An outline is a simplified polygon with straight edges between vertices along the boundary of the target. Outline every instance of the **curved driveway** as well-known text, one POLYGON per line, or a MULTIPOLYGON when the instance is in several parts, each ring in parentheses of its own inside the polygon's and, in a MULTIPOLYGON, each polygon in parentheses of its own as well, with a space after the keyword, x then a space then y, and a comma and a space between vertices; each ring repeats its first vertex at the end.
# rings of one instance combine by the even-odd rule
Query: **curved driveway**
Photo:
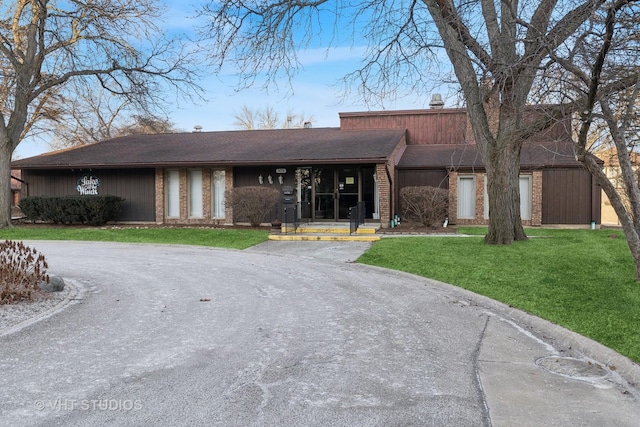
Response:
MULTIPOLYGON (((309 255, 273 255, 256 249, 239 251, 195 247, 69 242, 31 242, 49 260, 49 272, 77 285, 80 292, 64 311, 0 338, 0 425, 56 425, 325 426, 469 426, 508 425, 520 415, 508 414, 514 404, 492 390, 507 386, 509 394, 526 387, 527 378, 502 378, 491 373, 510 372, 502 366, 518 366, 518 355, 534 353, 540 358, 556 350, 470 301, 463 291, 413 276, 331 259, 331 247, 323 260, 309 255), (499 358, 513 350, 516 354, 503 361, 499 358)), ((585 393, 594 393, 595 402, 632 408, 618 423, 639 414, 634 393, 623 393, 607 380, 605 386, 579 382, 585 393)), ((530 364, 526 375, 537 375, 550 388, 573 381, 544 371, 530 364)), ((611 415, 604 410, 585 418, 600 426, 611 415)))

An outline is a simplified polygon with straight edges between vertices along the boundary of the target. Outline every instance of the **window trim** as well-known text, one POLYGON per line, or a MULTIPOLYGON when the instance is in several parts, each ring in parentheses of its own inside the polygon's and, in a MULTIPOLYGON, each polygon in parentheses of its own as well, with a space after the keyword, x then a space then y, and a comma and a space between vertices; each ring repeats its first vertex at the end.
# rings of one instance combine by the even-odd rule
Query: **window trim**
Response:
POLYGON ((179 170, 175 169, 166 169, 165 188, 165 214, 166 218, 180 218, 180 175, 179 170), (172 214, 172 208, 177 208, 177 214, 172 214), (175 182, 171 179, 175 176, 175 182))
POLYGON ((519 174, 520 206, 520 211, 521 219, 529 221, 532 220, 533 214, 533 174, 519 174), (528 211, 526 216, 524 215, 522 191, 520 190, 522 189, 521 182, 524 177, 528 182, 528 201, 527 203, 528 207, 528 211))
POLYGON ((203 192, 204 188, 204 184, 203 180, 204 176, 202 169, 189 169, 187 176, 187 187, 188 191, 187 196, 188 218, 204 218, 204 196, 203 192), (195 189, 198 194, 195 198, 193 184, 195 183, 194 176, 195 173, 199 173, 199 185, 197 189, 195 189), (199 201, 199 206, 193 206, 195 201, 196 202, 199 201), (198 208, 194 210, 194 207, 198 208))
POLYGON ((462 219, 471 220, 475 219, 476 213, 476 187, 477 181, 475 175, 458 175, 457 190, 457 204, 456 211, 458 219, 462 219), (471 194, 469 195, 471 198, 470 202, 470 206, 472 211, 472 216, 466 216, 462 215, 462 211, 461 207, 464 200, 463 196, 460 191, 462 187, 461 182, 464 181, 471 181, 472 185, 471 194))
POLYGON ((213 219, 224 219, 226 216, 225 208, 226 210, 226 200, 225 196, 226 186, 226 170, 212 170, 211 177, 211 214, 213 219), (222 192, 217 191, 216 184, 216 179, 220 179, 222 192), (217 206, 219 201, 219 206, 217 206))

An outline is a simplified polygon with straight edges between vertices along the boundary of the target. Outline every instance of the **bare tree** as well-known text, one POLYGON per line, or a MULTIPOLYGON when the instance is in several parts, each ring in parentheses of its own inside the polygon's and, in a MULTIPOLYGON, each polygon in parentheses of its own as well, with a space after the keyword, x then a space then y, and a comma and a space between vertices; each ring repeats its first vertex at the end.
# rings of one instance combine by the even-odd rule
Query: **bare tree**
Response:
POLYGON ((640 40, 637 34, 640 18, 637 14, 637 2, 629 0, 617 0, 607 4, 600 14, 594 14, 588 28, 572 51, 571 62, 562 64, 571 74, 572 90, 564 91, 567 96, 573 96, 579 100, 578 128, 575 143, 577 157, 589 171, 608 197, 619 219, 636 266, 635 279, 640 282, 640 189, 634 159, 638 154, 640 138, 640 40), (619 186, 610 180, 594 153, 594 145, 608 145, 616 155, 616 162, 619 169, 619 186), (593 138, 594 128, 599 136, 606 129, 606 139, 593 138), (622 90, 618 90, 621 81, 627 82, 622 90))
POLYGON ((170 133, 178 131, 170 121, 144 112, 137 114, 133 109, 132 103, 126 99, 121 99, 106 95, 102 89, 96 96, 87 95, 83 97, 79 96, 66 102, 65 111, 61 118, 56 119, 53 128, 47 133, 52 135, 52 141, 48 144, 54 149, 61 149, 91 144, 124 135, 170 133))
POLYGON ((239 113, 235 113, 234 117, 236 120, 234 124, 240 129, 245 130, 253 130, 257 129, 257 121, 256 112, 249 107, 244 105, 239 113))
POLYGON ((195 87, 191 59, 191 55, 174 41, 165 38, 157 25, 163 12, 155 1, 145 0, 73 2, 50 0, 15 0, 0 3, 0 69, 2 73, 0 84, 0 221, 0 227, 10 226, 10 163, 13 152, 27 134, 46 127, 45 122, 61 118, 61 101, 68 98, 67 88, 70 82, 84 80, 89 85, 99 86, 115 96, 143 106, 160 101, 169 86, 179 95, 190 95, 195 87))
MULTIPOLYGON (((524 120, 524 113, 534 81, 558 58, 565 58, 592 15, 607 7, 606 0, 570 0, 563 2, 552 0, 428 0, 351 2, 347 1, 273 2, 225 0, 208 3, 200 12, 210 18, 204 31, 211 39, 211 57, 219 66, 230 61, 237 65, 243 81, 248 85, 263 74, 273 81, 293 75, 299 68, 298 53, 323 33, 335 46, 349 36, 351 42, 368 43, 369 51, 360 68, 345 77, 345 81, 356 84, 360 96, 365 100, 397 93, 399 88, 423 94, 439 71, 438 53, 444 49, 464 97, 475 140, 482 154, 487 170, 489 205, 489 229, 485 241, 491 244, 507 244, 526 238, 520 215, 519 184, 520 154, 523 141, 549 124, 549 118, 542 116, 532 122, 524 120)), ((558 116, 570 113, 576 104, 571 102, 554 111, 558 116)))
POLYGON ((281 121, 279 115, 272 106, 268 106, 261 110, 259 109, 254 110, 245 105, 234 117, 236 119, 235 124, 239 129, 245 130, 268 129, 275 129, 279 127, 284 128, 302 128, 307 124, 312 122, 313 117, 306 117, 302 114, 298 115, 289 110, 284 121, 281 121))
POLYGON ((157 134, 174 133, 181 131, 174 127, 174 124, 167 119, 160 118, 155 116, 134 114, 126 125, 118 130, 117 136, 143 134, 157 134))
POLYGON ((112 96, 102 88, 83 88, 79 88, 70 96, 64 102, 60 103, 63 110, 56 119, 50 133, 52 137, 51 148, 58 149, 90 144, 118 136, 121 128, 125 127, 124 120, 132 103, 125 98, 117 98, 112 96))

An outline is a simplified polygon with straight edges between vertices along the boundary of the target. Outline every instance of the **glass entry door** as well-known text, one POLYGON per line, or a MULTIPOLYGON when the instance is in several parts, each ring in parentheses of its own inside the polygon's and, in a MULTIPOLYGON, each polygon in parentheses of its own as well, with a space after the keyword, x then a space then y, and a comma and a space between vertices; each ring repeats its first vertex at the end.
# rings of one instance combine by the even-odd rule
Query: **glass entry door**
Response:
POLYGON ((345 220, 349 219, 349 207, 356 206, 360 198, 360 177, 359 179, 360 167, 334 167, 314 168, 313 172, 314 180, 314 219, 319 220, 345 220))
POLYGON ((335 203, 336 190, 335 181, 335 170, 332 168, 314 168, 313 172, 315 189, 314 187, 314 219, 319 220, 335 220, 335 203))
POLYGON ((349 208, 356 206, 359 199, 359 180, 358 176, 359 172, 359 168, 353 167, 340 167, 336 169, 338 201, 337 199, 338 220, 349 219, 349 208))

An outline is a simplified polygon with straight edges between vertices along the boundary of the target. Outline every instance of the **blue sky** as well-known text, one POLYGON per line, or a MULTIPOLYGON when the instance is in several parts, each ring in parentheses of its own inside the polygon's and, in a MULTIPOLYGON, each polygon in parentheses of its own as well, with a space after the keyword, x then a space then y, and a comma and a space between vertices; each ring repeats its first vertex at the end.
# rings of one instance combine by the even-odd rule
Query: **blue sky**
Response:
MULTIPOLYGON (((313 127, 339 127, 339 112, 378 110, 383 108, 375 105, 368 105, 356 98, 355 89, 352 96, 344 99, 344 89, 338 82, 348 73, 357 69, 363 58, 365 47, 353 46, 351 42, 348 46, 337 46, 327 50, 326 45, 298 53, 302 66, 290 85, 286 82, 278 87, 272 85, 265 89, 260 81, 252 88, 236 91, 235 86, 237 79, 232 69, 206 79, 200 83, 207 91, 206 100, 193 104, 184 101, 170 110, 169 119, 179 129, 190 131, 197 125, 201 125, 203 131, 235 130, 234 117, 245 105, 255 109, 263 109, 268 106, 272 107, 284 121, 288 111, 311 118, 313 127)), ((194 20, 189 17, 193 15, 193 5, 202 3, 202 0, 186 2, 182 0, 167 0, 170 18, 165 25, 168 32, 179 32, 190 33, 195 24, 194 20)), ((398 100, 389 99, 384 102, 384 109, 411 109, 428 108, 429 96, 408 96, 398 100)), ((24 140, 17 149, 15 158, 26 158, 52 150, 46 141, 24 140)), ((453 106, 453 101, 447 100, 446 106, 453 106)))

